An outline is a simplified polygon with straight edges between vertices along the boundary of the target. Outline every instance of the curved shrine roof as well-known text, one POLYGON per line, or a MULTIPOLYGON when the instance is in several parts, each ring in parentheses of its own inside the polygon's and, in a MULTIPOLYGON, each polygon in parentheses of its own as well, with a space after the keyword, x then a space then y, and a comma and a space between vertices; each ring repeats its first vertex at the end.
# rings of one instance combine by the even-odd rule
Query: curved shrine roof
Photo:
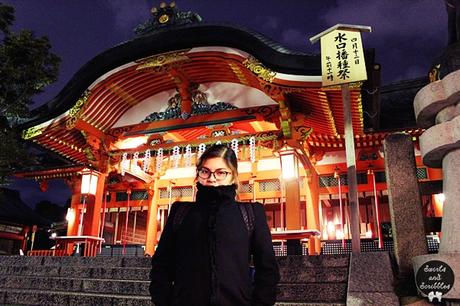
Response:
MULTIPOLYGON (((284 122, 290 123, 295 131, 310 129, 309 135, 326 135, 340 139, 343 129, 342 101, 340 87, 324 89, 321 85, 320 55, 307 55, 290 52, 269 40, 239 28, 220 25, 193 25, 148 34, 121 44, 98 55, 81 68, 59 94, 50 102, 35 110, 33 118, 24 124, 24 138, 49 148, 76 163, 90 164, 94 140, 87 136, 92 135, 102 142, 135 135, 151 136, 157 133, 170 142, 190 142, 205 134, 210 126, 223 125, 229 128, 228 135, 242 135, 267 132, 279 133, 284 122), (182 105, 190 103, 189 108, 182 105)), ((351 89, 353 125, 356 135, 363 135, 361 88, 358 84, 351 89)))

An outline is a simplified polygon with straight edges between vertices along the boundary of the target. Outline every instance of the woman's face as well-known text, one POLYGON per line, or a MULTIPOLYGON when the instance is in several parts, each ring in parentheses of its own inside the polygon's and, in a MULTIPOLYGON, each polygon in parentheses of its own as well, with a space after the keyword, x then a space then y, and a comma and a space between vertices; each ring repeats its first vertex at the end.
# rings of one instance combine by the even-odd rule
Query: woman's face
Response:
POLYGON ((197 171, 197 179, 199 183, 205 186, 217 186, 230 185, 234 183, 234 180, 232 171, 227 165, 224 159, 220 157, 213 157, 205 160, 197 171))

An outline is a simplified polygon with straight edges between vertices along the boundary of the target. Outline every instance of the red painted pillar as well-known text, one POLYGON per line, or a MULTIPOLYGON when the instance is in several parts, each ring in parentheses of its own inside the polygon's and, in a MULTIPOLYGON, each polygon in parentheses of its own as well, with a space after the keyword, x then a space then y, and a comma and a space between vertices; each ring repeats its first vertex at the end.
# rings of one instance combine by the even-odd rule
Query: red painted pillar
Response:
POLYGON ((149 203, 147 219, 146 230, 145 255, 153 256, 154 252, 157 241, 157 232, 158 222, 157 218, 158 210, 158 194, 159 190, 158 185, 159 179, 155 178, 153 190, 149 189, 149 203))
POLYGON ((81 180, 74 176, 69 183, 68 181, 68 185, 71 190, 72 194, 71 198, 70 209, 72 210, 71 219, 67 220, 67 236, 74 236, 78 234, 78 228, 80 216, 80 212, 81 206, 80 208, 81 190, 81 180))
POLYGON ((86 200, 86 213, 84 214, 83 225, 83 235, 92 236, 98 237, 99 229, 101 222, 101 210, 103 201, 105 195, 104 190, 106 175, 100 174, 98 179, 97 190, 95 195, 87 195, 86 200))

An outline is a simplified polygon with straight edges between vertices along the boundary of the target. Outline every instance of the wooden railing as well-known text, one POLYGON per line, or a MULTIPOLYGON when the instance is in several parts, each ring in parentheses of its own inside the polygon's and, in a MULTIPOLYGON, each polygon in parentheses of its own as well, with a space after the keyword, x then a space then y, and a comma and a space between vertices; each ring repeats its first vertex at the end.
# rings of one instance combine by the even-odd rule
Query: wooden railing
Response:
POLYGON ((56 250, 52 249, 54 250, 32 250, 27 252, 27 256, 67 256, 67 253, 63 250, 60 249, 56 250))

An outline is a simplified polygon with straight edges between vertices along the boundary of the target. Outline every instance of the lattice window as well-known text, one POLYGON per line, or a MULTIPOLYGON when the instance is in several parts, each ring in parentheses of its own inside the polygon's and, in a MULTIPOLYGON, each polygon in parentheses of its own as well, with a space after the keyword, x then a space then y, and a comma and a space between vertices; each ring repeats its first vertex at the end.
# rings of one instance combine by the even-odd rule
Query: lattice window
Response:
POLYGON ((427 240, 428 252, 431 253, 437 253, 439 249, 439 241, 430 236, 427 236, 427 240))
POLYGON ((172 197, 176 198, 181 197, 191 197, 193 193, 193 188, 190 186, 180 186, 182 187, 177 187, 172 189, 172 197))
POLYGON ((287 248, 286 244, 282 245, 283 244, 274 244, 273 247, 275 255, 276 256, 287 256, 287 248))
MULTIPOLYGON (((338 186, 338 179, 332 175, 330 176, 320 176, 319 179, 319 183, 320 187, 327 187, 338 186)), ((341 185, 347 185, 347 176, 345 175, 340 175, 340 179, 341 185)))
POLYGON ((127 201, 128 197, 127 193, 125 192, 117 192, 116 195, 116 201, 118 202, 123 201, 127 201))
POLYGON ((243 193, 252 193, 253 191, 253 185, 248 182, 245 182, 240 184, 240 192, 243 193))
POLYGON ((367 172, 362 172, 364 173, 357 173, 357 184, 368 184, 368 179, 367 172))
MULTIPOLYGON (((190 186, 180 186, 182 187, 178 187, 172 188, 171 192, 171 196, 172 198, 191 197, 193 194, 193 188, 190 186)), ((169 198, 169 195, 168 188, 161 188, 160 191, 160 198, 169 198)))
MULTIPOLYGON (((347 254, 351 253, 351 241, 346 239, 345 244, 345 248, 342 247, 342 242, 339 240, 335 241, 324 241, 322 248, 322 254, 326 254, 330 255, 337 254, 347 254)), ((378 247, 378 240, 368 239, 361 239, 361 252, 372 252, 383 251, 394 252, 394 247, 393 240, 389 239, 383 241, 383 247, 381 248, 378 247)), ((429 253, 437 253, 439 248, 439 242, 431 236, 426 236, 428 248, 429 253)))
POLYGON ((109 194, 111 193, 107 194, 105 200, 107 201, 105 202, 110 202, 111 200, 111 194, 109 194))
POLYGON ((322 249, 322 254, 332 255, 333 254, 347 254, 351 252, 351 245, 350 241, 346 241, 345 244, 345 248, 342 247, 342 242, 340 241, 326 241, 323 246, 322 249))
MULTIPOLYGON (((338 179, 333 176, 334 175, 331 175, 327 176, 320 176, 319 179, 319 183, 320 187, 333 187, 338 186, 338 179)), ((357 184, 367 184, 368 182, 367 175, 366 171, 361 173, 357 173, 357 184)), ((346 174, 342 174, 341 176, 340 174, 340 182, 342 186, 344 185, 348 185, 347 175, 346 174)))
POLYGON ((137 190, 132 192, 130 196, 130 200, 147 200, 148 198, 148 192, 145 190, 137 190))
POLYGON ((281 189, 280 181, 278 180, 266 180, 264 181, 260 181, 259 184, 259 191, 261 192, 280 191, 281 189))
POLYGON ((305 255, 309 255, 308 252, 308 242, 306 242, 302 241, 301 243, 302 251, 302 255, 307 256, 305 255))
POLYGON ((386 173, 384 171, 380 171, 378 172, 374 172, 375 178, 375 182, 378 183, 385 183, 386 181, 386 173))
POLYGON ((160 198, 169 198, 169 196, 168 189, 166 188, 160 188, 159 190, 160 194, 160 198))
POLYGON ((427 169, 425 168, 417 168, 416 173, 417 179, 421 180, 426 179, 428 179, 427 169))

